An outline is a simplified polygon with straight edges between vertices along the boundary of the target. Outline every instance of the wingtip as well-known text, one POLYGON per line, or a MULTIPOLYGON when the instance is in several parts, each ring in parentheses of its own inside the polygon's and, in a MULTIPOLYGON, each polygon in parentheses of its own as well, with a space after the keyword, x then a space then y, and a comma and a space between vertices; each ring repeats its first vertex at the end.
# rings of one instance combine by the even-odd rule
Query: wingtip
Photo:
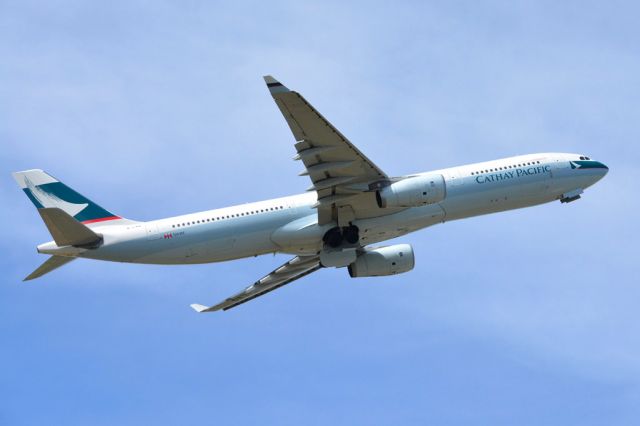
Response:
POLYGON ((194 310, 199 313, 206 311, 208 308, 209 307, 199 304, 194 304, 196 303, 190 305, 190 307, 194 310))
POLYGON ((264 78, 266 84, 276 83, 280 83, 272 76, 270 75, 266 75, 262 77, 264 78))
POLYGON ((289 92, 290 90, 280 82, 272 76, 271 75, 267 75, 263 77, 266 84, 269 89, 270 93, 274 94, 278 93, 289 92))
POLYGON ((199 313, 204 312, 210 312, 217 311, 214 306, 205 306, 198 303, 193 303, 190 305, 193 310, 199 313))

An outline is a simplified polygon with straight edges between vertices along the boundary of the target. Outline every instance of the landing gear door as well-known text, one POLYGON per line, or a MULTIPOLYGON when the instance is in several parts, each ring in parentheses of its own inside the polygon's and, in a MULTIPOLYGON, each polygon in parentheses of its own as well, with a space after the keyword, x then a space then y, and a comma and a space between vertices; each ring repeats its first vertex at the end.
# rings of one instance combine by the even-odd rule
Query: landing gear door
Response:
POLYGON ((162 237, 160 234, 158 225, 155 223, 147 223, 145 225, 147 240, 154 240, 159 239, 162 237))

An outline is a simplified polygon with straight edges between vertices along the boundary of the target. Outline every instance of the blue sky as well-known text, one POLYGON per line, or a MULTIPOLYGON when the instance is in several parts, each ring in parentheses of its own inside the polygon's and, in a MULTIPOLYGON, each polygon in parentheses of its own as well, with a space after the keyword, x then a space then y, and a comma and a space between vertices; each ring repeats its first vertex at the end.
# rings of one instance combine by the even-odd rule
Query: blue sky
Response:
POLYGON ((634 425, 640 415, 640 273, 637 243, 640 71, 638 8, 634 2, 273 2, 218 4, 212 2, 82 1, 0 2, 0 218, 3 224, 0 299, 0 424, 130 425, 205 422, 244 424, 353 424, 634 425), (45 259, 34 248, 49 237, 35 210, 13 182, 10 171, 41 167, 113 212, 133 219, 144 220, 303 192, 309 183, 297 175, 292 137, 260 77, 269 73, 300 92, 388 174, 396 175, 533 152, 580 152, 607 163, 611 172, 577 203, 548 205, 440 225, 399 239, 415 246, 417 267, 405 276, 351 281, 344 270, 325 270, 227 313, 197 316, 188 306, 191 302, 213 303, 239 290, 287 258, 269 256, 221 264, 167 267, 77 261, 35 282, 20 281, 45 259))

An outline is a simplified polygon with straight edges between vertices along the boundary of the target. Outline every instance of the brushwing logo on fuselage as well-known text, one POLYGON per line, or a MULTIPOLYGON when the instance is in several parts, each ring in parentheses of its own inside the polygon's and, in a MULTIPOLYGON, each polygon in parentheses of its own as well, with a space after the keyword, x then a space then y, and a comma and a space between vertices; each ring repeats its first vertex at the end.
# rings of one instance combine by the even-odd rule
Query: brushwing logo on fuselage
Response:
POLYGON ((32 196, 45 208, 60 208, 71 216, 75 216, 83 210, 89 205, 88 203, 80 204, 71 203, 61 199, 56 195, 47 192, 40 187, 33 184, 34 183, 25 176, 24 180, 32 196))

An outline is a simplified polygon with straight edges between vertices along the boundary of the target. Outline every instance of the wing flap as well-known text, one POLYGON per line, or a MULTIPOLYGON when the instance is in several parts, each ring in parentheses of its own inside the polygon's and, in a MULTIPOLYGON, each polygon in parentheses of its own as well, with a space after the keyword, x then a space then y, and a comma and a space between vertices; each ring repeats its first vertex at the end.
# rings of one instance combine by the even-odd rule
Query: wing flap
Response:
POLYGON ((199 304, 195 304, 189 305, 197 312, 209 312, 221 310, 227 310, 249 301, 292 282, 320 269, 320 262, 318 256, 310 256, 306 257, 296 257, 276 269, 240 292, 215 305, 209 307, 199 304))
POLYGON ((266 76, 265 80, 272 96, 290 128, 296 141, 295 146, 297 153, 294 159, 302 161, 306 169, 300 174, 309 176, 318 195, 319 202, 315 206, 318 210, 319 224, 325 224, 337 219, 338 207, 348 202, 356 213, 368 209, 375 194, 369 190, 384 182, 390 181, 388 176, 370 160, 298 93, 287 88, 271 76, 266 76), (349 197, 341 197, 340 195, 355 193, 367 194, 355 201, 349 197), (361 189, 354 192, 352 184, 360 184, 361 189))

